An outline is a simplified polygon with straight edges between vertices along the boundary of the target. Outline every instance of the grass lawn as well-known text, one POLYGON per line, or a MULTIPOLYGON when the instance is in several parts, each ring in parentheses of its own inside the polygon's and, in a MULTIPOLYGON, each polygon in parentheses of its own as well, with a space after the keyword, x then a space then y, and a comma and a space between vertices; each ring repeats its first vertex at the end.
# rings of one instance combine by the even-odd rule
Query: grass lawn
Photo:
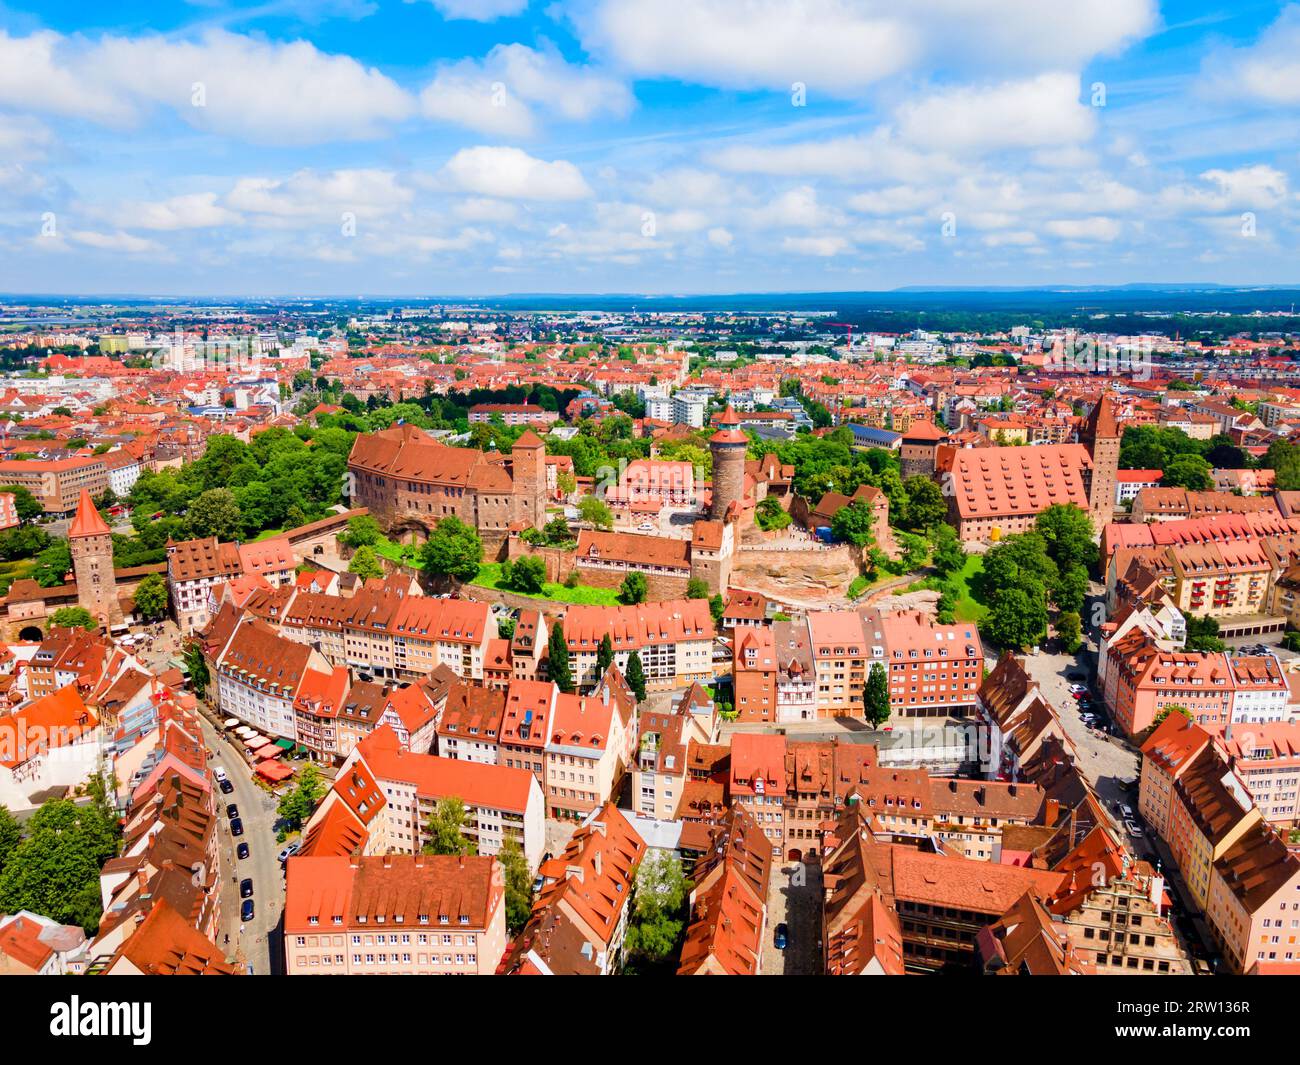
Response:
POLYGON ((970 583, 983 569, 983 555, 968 555, 962 570, 952 576, 951 581, 960 591, 959 597, 954 610, 954 616, 958 621, 983 622, 989 608, 973 599, 970 589, 970 583))
POLYGON ((16 580, 30 577, 36 566, 35 558, 0 562, 0 594, 6 594, 10 585, 16 580))
POLYGON ((396 564, 418 565, 420 546, 415 544, 405 545, 392 541, 386 537, 382 537, 373 545, 373 549, 377 555, 396 564))
MULTIPOLYGON (((617 590, 580 585, 574 588, 569 588, 558 582, 546 582, 540 594, 521 593, 505 587, 501 590, 539 600, 547 600, 572 604, 618 606, 617 590)), ((469 584, 491 589, 500 589, 501 565, 493 562, 481 564, 477 577, 469 584)))

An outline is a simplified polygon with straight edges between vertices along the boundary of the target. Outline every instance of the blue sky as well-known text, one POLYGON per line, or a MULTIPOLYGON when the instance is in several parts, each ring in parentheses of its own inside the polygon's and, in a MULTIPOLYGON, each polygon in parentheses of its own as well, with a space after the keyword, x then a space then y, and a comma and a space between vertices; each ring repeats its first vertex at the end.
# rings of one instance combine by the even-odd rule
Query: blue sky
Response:
POLYGON ((907 285, 1026 285, 1148 282, 1299 283, 1300 5, 1020 0, 288 0, 170 3, 128 0, 91 9, 82 2, 0 4, 0 292, 168 294, 490 294, 512 292, 702 292, 885 289, 907 285))

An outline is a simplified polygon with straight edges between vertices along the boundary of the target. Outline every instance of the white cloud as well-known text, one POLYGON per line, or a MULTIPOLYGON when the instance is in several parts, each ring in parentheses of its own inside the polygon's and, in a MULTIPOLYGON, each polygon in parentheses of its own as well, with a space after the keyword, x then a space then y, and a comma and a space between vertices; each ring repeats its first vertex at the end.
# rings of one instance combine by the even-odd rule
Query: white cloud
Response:
POLYGON ((786 237, 781 244, 781 249, 794 254, 821 257, 832 257, 850 250, 849 242, 843 237, 831 235, 822 236, 786 237))
POLYGON ((10 162, 39 160, 45 158, 54 144, 54 137, 50 130, 39 121, 25 116, 0 115, 0 156, 10 162))
POLYGON ((521 44, 496 45, 482 62, 466 60, 442 67, 420 96, 421 113, 427 118, 448 121, 483 132, 507 136, 525 136, 535 131, 534 107, 570 121, 584 121, 598 114, 624 115, 631 109, 633 98, 623 82, 591 69, 567 63, 553 47, 533 49, 521 44))
POLYGON ((724 249, 732 247, 733 242, 733 235, 725 227, 714 227, 708 231, 707 236, 708 242, 715 247, 724 249))
POLYGON ((41 31, 22 38, 11 37, 6 31, 0 31, 0 104, 25 110, 73 116, 114 123, 124 123, 133 116, 133 109, 127 101, 104 91, 96 84, 96 71, 75 59, 72 53, 77 50, 54 31, 41 31))
POLYGON ((487 22, 503 17, 518 15, 527 9, 530 0, 431 0, 434 7, 446 18, 451 19, 487 22))
POLYGON ((163 201, 125 203, 112 214, 118 224, 153 230, 176 230, 206 228, 237 223, 241 220, 239 215, 219 205, 215 193, 199 193, 175 196, 163 201))
POLYGON ((1031 148, 1050 145, 1068 145, 1091 138, 1096 126, 1093 109, 1078 102, 1079 83, 1076 75, 1057 72, 986 87, 963 87, 947 90, 904 105, 897 113, 900 137, 909 142, 933 148, 984 151, 1003 148, 1031 148))
POLYGON ((1300 103, 1300 5, 1292 4, 1283 9, 1278 18, 1264 31, 1253 45, 1243 48, 1227 49, 1213 55, 1206 64, 1202 87, 1210 96, 1253 99, 1264 104, 1289 105, 1300 103))
POLYGON ((593 194, 578 168, 563 159, 550 162, 534 158, 518 148, 479 146, 459 150, 438 173, 453 188, 476 195, 507 199, 558 201, 581 199, 593 194))
POLYGON ((360 217, 375 217, 401 208, 413 199, 412 191, 398 182, 396 175, 389 171, 374 169, 340 169, 326 172, 302 170, 282 179, 252 177, 240 179, 224 199, 225 206, 240 212, 289 219, 337 219, 342 211, 350 211, 360 217))
POLYGON ((97 249, 134 254, 144 254, 161 252, 163 247, 156 242, 118 230, 112 233, 102 233, 94 231, 75 230, 68 233, 68 239, 76 243, 97 249))
POLYGON ((1115 240, 1123 230, 1120 222, 1112 218, 1101 216, 1094 216, 1086 218, 1053 220, 1046 223, 1047 232, 1068 241, 1107 242, 1115 240))

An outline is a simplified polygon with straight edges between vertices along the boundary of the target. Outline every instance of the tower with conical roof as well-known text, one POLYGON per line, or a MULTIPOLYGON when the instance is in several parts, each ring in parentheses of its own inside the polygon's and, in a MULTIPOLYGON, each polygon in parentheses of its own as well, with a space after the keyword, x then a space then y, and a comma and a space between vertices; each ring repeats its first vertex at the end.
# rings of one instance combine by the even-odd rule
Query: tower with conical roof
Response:
POLYGON ((738 416, 729 403, 718 421, 719 428, 710 438, 710 449, 712 457, 712 494, 711 517, 716 520, 725 520, 732 502, 736 504, 737 510, 743 506, 744 471, 749 439, 740 429, 738 416))
POLYGON ((1099 531, 1113 519, 1116 496, 1117 473, 1119 463, 1121 436, 1112 399, 1104 393, 1089 414, 1079 436, 1091 456, 1092 465, 1088 487, 1089 510, 1094 528, 1099 531))
POLYGON ((73 564, 79 602, 105 629, 123 620, 114 577, 111 530, 98 512, 87 490, 83 488, 75 516, 68 532, 69 546, 73 564))

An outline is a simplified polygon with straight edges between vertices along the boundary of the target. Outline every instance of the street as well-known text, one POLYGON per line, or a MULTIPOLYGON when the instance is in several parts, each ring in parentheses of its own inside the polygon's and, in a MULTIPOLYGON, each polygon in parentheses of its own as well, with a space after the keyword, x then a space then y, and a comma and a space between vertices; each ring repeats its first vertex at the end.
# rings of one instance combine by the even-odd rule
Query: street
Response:
POLYGON ((794 863, 773 869, 769 885, 767 905, 767 923, 764 933, 761 975, 820 975, 822 971, 821 919, 822 913, 822 869, 817 863, 794 863), (783 951, 775 946, 776 929, 781 923, 787 926, 787 945, 783 951))
POLYGON ((284 904, 284 877, 277 856, 283 844, 277 843, 275 829, 277 800, 252 780, 251 770, 237 750, 203 717, 202 722, 206 742, 213 753, 212 765, 222 765, 235 789, 229 795, 217 792, 223 877, 221 903, 224 929, 230 943, 222 936, 217 944, 239 963, 251 965, 254 974, 280 974, 283 968, 283 950, 278 930, 284 904), (255 918, 247 923, 241 922, 238 881, 250 876, 254 884, 255 918), (230 802, 237 805, 245 833, 237 839, 231 837, 225 810, 230 802), (249 857, 241 861, 235 858, 235 844, 246 841, 250 849, 249 857))

